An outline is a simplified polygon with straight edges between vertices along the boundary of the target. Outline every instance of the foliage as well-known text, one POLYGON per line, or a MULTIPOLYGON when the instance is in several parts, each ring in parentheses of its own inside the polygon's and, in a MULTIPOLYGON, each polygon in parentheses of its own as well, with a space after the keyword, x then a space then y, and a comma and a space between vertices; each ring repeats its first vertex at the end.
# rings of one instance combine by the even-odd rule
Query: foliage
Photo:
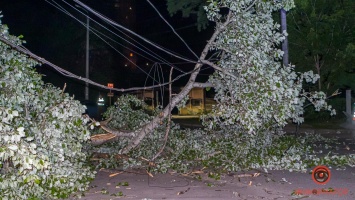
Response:
POLYGON ((211 49, 223 52, 217 64, 223 70, 217 71, 208 79, 215 86, 217 105, 214 109, 212 114, 205 117, 205 124, 212 128, 223 126, 236 125, 239 130, 255 134, 265 131, 272 131, 278 127, 283 127, 291 118, 296 123, 301 123, 305 120, 302 118, 304 102, 311 101, 317 111, 324 109, 331 111, 331 115, 336 113, 325 101, 327 96, 322 92, 308 92, 302 89, 302 82, 308 82, 315 83, 319 77, 311 71, 303 73, 296 73, 293 66, 283 66, 280 61, 283 53, 278 47, 287 34, 278 32, 279 24, 275 23, 272 16, 272 12, 278 10, 282 7, 287 10, 293 7, 293 1, 282 1, 282 3, 275 1, 227 1, 212 1, 206 8, 209 20, 216 22, 218 28, 224 23, 228 23, 223 31, 212 44, 211 49), (222 12, 222 8, 229 8, 229 13, 222 12), (236 78, 228 76, 227 72, 235 75, 236 78), (246 10, 249 6, 252 9, 246 10))
MULTIPOLYGON (((334 4, 326 0, 320 1, 310 1, 296 0, 295 3, 297 7, 289 11, 288 18, 288 24, 289 28, 288 33, 291 49, 291 61, 298 66, 291 71, 295 70, 302 72, 309 70, 313 70, 315 66, 314 59, 316 54, 320 52, 321 62, 325 65, 321 71, 316 72, 320 74, 318 84, 326 83, 325 94, 332 92, 339 87, 346 88, 352 87, 353 83, 350 72, 353 72, 352 63, 354 53, 351 42, 353 37, 352 30, 353 25, 352 16, 353 10, 348 10, 353 7, 351 1, 339 1, 334 4), (298 51, 303 48, 302 54, 298 51), (348 30, 344 33, 341 29, 348 30)), ((255 86, 244 89, 245 90, 261 94, 259 97, 242 91, 254 99, 263 98, 262 94, 268 91, 270 87, 266 87, 263 91, 256 87, 265 80, 264 74, 268 74, 280 76, 280 79, 285 81, 294 79, 281 74, 277 74, 271 70, 267 71, 273 63, 262 64, 261 74, 259 65, 253 66, 260 61, 257 59, 244 59, 248 56, 254 55, 249 50, 259 51, 258 47, 259 43, 260 29, 264 29, 267 36, 260 40, 263 41, 269 37, 277 38, 283 35, 271 35, 278 32, 278 25, 272 26, 272 20, 270 16, 269 20, 261 20, 257 21, 258 25, 254 24, 245 33, 245 29, 238 30, 233 34, 234 29, 239 28, 241 23, 245 25, 240 27, 249 27, 249 21, 246 22, 244 18, 239 18, 235 24, 233 29, 228 29, 233 37, 225 36, 228 32, 222 33, 221 41, 227 44, 214 47, 211 49, 223 51, 223 55, 228 54, 221 60, 229 59, 231 64, 234 64, 233 59, 229 58, 230 53, 240 61, 237 65, 244 63, 245 67, 243 74, 243 66, 229 66, 227 67, 240 69, 237 71, 250 78, 245 81, 237 81, 242 88, 249 82, 255 83, 255 86), (244 57, 239 53, 243 51, 249 51, 244 57), (255 37, 247 37, 254 34, 255 37), (264 27, 256 29, 253 27, 264 27), (255 62, 250 64, 250 60, 255 62), (249 49, 244 47, 249 46, 249 49), (265 70, 265 65, 268 65, 265 70)), ((238 3, 226 1, 195 1, 191 4, 186 1, 181 1, 169 0, 167 5, 170 14, 174 14, 178 11, 182 11, 183 15, 189 16, 195 12, 194 8, 198 8, 209 5, 211 9, 206 11, 222 19, 219 20, 211 19, 218 24, 225 19, 224 15, 231 6, 235 8, 245 8, 254 1, 242 1, 238 3)), ((293 1, 282 1, 283 4, 272 4, 271 1, 262 1, 275 11, 282 6, 288 10, 294 6, 293 1)), ((234 92, 228 91, 236 89, 224 86, 230 84, 226 81, 220 81, 223 91, 221 95, 230 93, 241 96, 238 89, 234 92)), ((314 84, 308 84, 303 82, 303 87, 308 91, 316 91, 314 84)), ((280 41, 270 39, 268 48, 276 47, 276 51, 280 41)), ((250 21, 263 14, 258 8, 258 11, 250 21)), ((211 79, 219 79, 222 77, 227 76, 223 73, 221 77, 216 76, 211 79)), ((275 84, 266 80, 267 85, 272 86, 275 84)), ((262 48, 266 53, 271 49, 262 48)), ((256 1, 256 5, 263 2, 256 1)), ((262 55, 258 58, 266 59, 262 55)), ((223 65, 228 65, 228 63, 219 63, 223 65)), ((229 119, 232 121, 239 121, 236 119, 229 119)), ((231 98, 236 97, 229 94, 231 98)), ((251 9, 252 14, 255 9, 251 9)), ((294 80, 294 82, 299 83, 299 81, 294 80)), ((341 110, 339 106, 336 110, 341 110)), ((230 98, 225 101, 229 102, 230 98)), ((244 113, 242 109, 240 113, 244 113)), ((248 110, 247 106, 243 105, 248 110)), ((302 119, 297 121, 302 122, 302 119)))
MULTIPOLYGON (((326 102, 326 95, 322 92, 308 92, 302 89, 303 82, 315 83, 319 77, 311 71, 303 73, 296 73, 293 66, 283 66, 280 61, 283 53, 277 47, 284 38, 287 33, 278 33, 279 24, 273 23, 272 12, 282 7, 287 10, 293 7, 293 0, 279 2, 271 1, 237 1, 225 0, 223 1, 210 1, 206 8, 208 19, 216 23, 216 38, 207 43, 211 50, 221 52, 218 62, 212 63, 217 72, 209 78, 217 93, 215 97, 218 103, 214 108, 213 113, 204 117, 205 130, 182 130, 176 125, 172 125, 169 131, 169 137, 164 152, 152 165, 151 160, 164 143, 163 137, 166 132, 166 120, 160 119, 160 123, 156 123, 160 116, 149 116, 142 111, 137 110, 133 107, 143 105, 130 98, 123 97, 119 99, 115 107, 109 109, 110 114, 105 114, 106 118, 118 116, 116 120, 107 124, 116 130, 136 127, 130 130, 140 137, 135 137, 134 142, 140 142, 123 157, 119 153, 131 142, 131 138, 123 137, 113 143, 94 148, 94 151, 111 155, 109 159, 102 159, 100 167, 116 167, 120 165, 124 167, 151 166, 153 170, 165 172, 169 169, 173 169, 184 172, 194 167, 205 166, 217 171, 232 171, 255 168, 303 170, 308 165, 301 163, 308 158, 301 157, 310 150, 305 141, 284 136, 280 130, 290 118, 297 123, 303 123, 303 107, 306 101, 310 102, 318 112, 323 109, 336 113, 326 102), (117 162, 117 156, 122 159, 117 162), (133 122, 131 126, 126 125, 133 122)), ((185 96, 181 96, 178 101, 182 101, 185 96)))
MULTIPOLYGON (((119 99, 114 108, 109 109, 110 114, 105 114, 106 118, 113 116, 118 118, 107 125, 115 129, 127 129, 139 136, 133 138, 134 149, 129 150, 126 156, 119 155, 128 144, 132 144, 131 138, 121 137, 118 141, 98 147, 93 150, 111 155, 108 159, 103 158, 97 167, 130 167, 149 166, 153 170, 165 172, 169 169, 185 172, 194 167, 207 167, 211 170, 224 171, 234 171, 253 168, 303 170, 307 167, 308 154, 310 149, 305 140, 282 135, 281 129, 291 117, 295 123, 303 123, 303 107, 306 101, 310 102, 317 111, 325 109, 335 114, 331 107, 327 105, 325 92, 309 92, 302 89, 303 82, 314 83, 318 80, 319 76, 311 71, 303 73, 296 73, 293 66, 283 66, 280 61, 283 53, 277 47, 287 34, 278 32, 279 25, 273 21, 272 12, 282 7, 287 10, 294 6, 292 0, 279 2, 275 1, 234 1, 230 0, 216 1, 211 0, 206 8, 208 19, 216 23, 216 30, 215 35, 207 45, 211 51, 220 52, 218 61, 210 65, 217 69, 213 76, 209 80, 214 86, 216 93, 215 99, 219 102, 214 108, 213 113, 204 117, 205 130, 182 130, 174 123, 169 131, 169 137, 163 154, 152 163, 150 159, 156 154, 164 143, 163 139, 166 132, 166 120, 161 119, 157 116, 149 116, 142 110, 135 110, 134 107, 144 105, 129 97, 124 97, 119 99), (127 123, 133 123, 130 127, 127 123)), ((173 100, 175 106, 185 98, 179 93, 173 100)), ((188 83, 195 82, 192 78, 188 83)))
POLYGON ((185 17, 196 16, 197 22, 197 27, 199 31, 200 31, 207 28, 208 24, 208 20, 206 16, 206 12, 203 7, 207 5, 207 1, 203 0, 167 0, 167 10, 169 11, 170 15, 174 15, 179 11, 181 11, 182 15, 182 17, 185 17))
POLYGON ((108 108, 108 110, 103 115, 106 119, 113 115, 114 117, 110 123, 111 126, 116 129, 135 130, 143 125, 143 124, 148 123, 151 118, 148 112, 148 106, 142 101, 131 95, 124 95, 119 97, 117 101, 115 102, 114 106, 108 108))
MULTIPOLYGON (((317 135, 307 135, 304 137, 297 137, 285 134, 281 131, 276 134, 270 134, 267 132, 261 132, 256 135, 244 134, 238 130, 237 126, 224 126, 224 129, 210 131, 201 129, 181 129, 179 125, 173 123, 169 132, 169 137, 166 146, 162 155, 153 162, 150 161, 159 150, 163 144, 163 139, 165 134, 167 121, 165 120, 153 131, 144 138, 138 147, 134 149, 124 156, 120 154, 120 150, 125 147, 126 143, 129 139, 126 138, 91 149, 92 152, 106 153, 110 155, 109 157, 103 157, 99 158, 99 164, 95 166, 98 168, 130 168, 144 168, 152 172, 160 172, 164 173, 169 170, 173 170, 181 173, 187 173, 197 168, 199 169, 204 168, 206 172, 220 173, 232 171, 236 171, 254 169, 276 170, 305 171, 309 167, 317 164, 338 165, 348 165, 353 166, 355 159, 354 155, 340 156, 330 153, 327 155, 320 155, 315 151, 319 146, 321 142, 328 146, 334 142, 317 135), (314 144, 318 145, 313 148, 314 144)), ((115 107, 111 107, 105 115, 110 116, 108 113, 126 113, 126 118, 133 122, 135 126, 140 125, 142 121, 142 116, 149 118, 144 112, 144 110, 135 110, 141 114, 131 112, 134 105, 144 105, 144 101, 134 100, 132 96, 118 98, 115 107), (128 102, 136 102, 136 104, 132 104, 128 102)), ((125 127, 114 122, 107 124, 111 127, 125 127)))
MULTIPOLYGON (((318 123, 322 123, 330 121, 338 122, 338 124, 342 124, 346 118, 345 114, 340 114, 331 116, 330 117, 329 112, 323 110, 321 111, 315 111, 314 108, 310 107, 306 107, 304 113, 304 117, 306 122, 310 122, 311 124, 318 123)), ((342 97, 338 97, 331 98, 326 101, 333 106, 336 110, 345 111, 346 109, 346 99, 342 97)))
MULTIPOLYGON (((90 181, 95 176, 86 163, 86 155, 82 150, 82 144, 89 139, 90 134, 86 126, 87 119, 81 117, 86 108, 61 90, 43 82, 40 76, 33 67, 38 63, 24 55, 17 52, 4 43, 0 42, 0 113, 1 117, 0 132, 0 199, 51 199, 66 198, 74 192, 86 190, 90 181)), ((0 25, 0 31, 2 36, 10 40, 15 44, 20 45, 24 43, 19 38, 9 35, 7 25, 0 25)))
POLYGON ((355 24, 353 19, 355 2, 351 0, 338 1, 324 0, 295 0, 296 8, 290 11, 287 18, 289 38, 290 54, 290 61, 297 66, 297 71, 315 70, 320 76, 318 88, 323 90, 327 93, 332 92, 338 88, 342 88, 355 87, 352 79, 352 75, 346 72, 353 71, 354 53, 353 43, 354 39, 355 24))
MULTIPOLYGON (((112 119, 108 122, 107 126, 113 129, 120 130, 130 131, 134 131, 138 129, 143 125, 149 122, 153 117, 148 113, 152 113, 147 109, 147 106, 144 101, 140 100, 135 97, 131 95, 123 95, 117 99, 113 106, 109 107, 103 115, 106 119, 112 117, 112 119)), ((111 167, 116 166, 115 161, 115 155, 120 153, 120 151, 130 140, 130 138, 122 137, 116 142, 109 143, 95 147, 88 147, 91 153, 97 152, 102 153, 107 153, 111 155, 110 159, 106 160, 104 158, 100 164, 96 166, 97 168, 110 166, 111 167)), ((99 129, 92 130, 93 134, 100 134, 106 131, 99 129)), ((153 114, 157 114, 159 108, 153 112, 153 114)))

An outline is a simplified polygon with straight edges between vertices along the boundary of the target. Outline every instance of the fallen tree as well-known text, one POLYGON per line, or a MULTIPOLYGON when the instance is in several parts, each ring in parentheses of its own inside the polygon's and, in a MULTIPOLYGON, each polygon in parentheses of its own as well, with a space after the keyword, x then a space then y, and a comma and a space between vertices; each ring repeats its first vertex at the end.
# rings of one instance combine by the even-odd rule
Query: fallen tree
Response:
MULTIPOLYGON (((149 167, 153 166, 160 171, 165 172, 169 169, 185 171, 192 166, 202 165, 224 171, 229 171, 252 168, 293 169, 305 170, 300 154, 304 149, 309 150, 304 140, 296 141, 287 137, 279 137, 279 131, 291 117, 297 124, 302 122, 303 105, 306 100, 311 102, 317 110, 324 108, 333 111, 325 102, 326 97, 323 92, 309 93, 302 90, 303 79, 314 83, 318 76, 310 72, 299 74, 295 73, 293 66, 282 66, 278 60, 282 58, 282 53, 277 47, 285 35, 277 32, 277 26, 272 19, 272 12, 282 7, 289 9, 293 4, 292 0, 281 2, 258 0, 250 1, 221 0, 212 2, 205 8, 209 19, 216 23, 216 29, 198 59, 188 82, 179 94, 174 97, 164 109, 155 111, 152 116, 144 111, 144 103, 133 97, 125 96, 106 112, 104 121, 98 122, 91 119, 90 127, 100 126, 98 134, 90 135, 87 125, 90 119, 81 115, 85 108, 62 90, 43 83, 40 76, 32 67, 38 63, 32 58, 12 50, 23 43, 19 38, 9 35, 6 25, 0 27, 1 36, 11 43, 0 43, 1 53, 0 93, 1 97, 0 114, 2 118, 0 125, 0 197, 16 199, 55 198, 66 198, 74 192, 82 192, 86 190, 94 174, 86 164, 88 153, 101 147, 98 156, 120 160, 127 166, 139 166, 143 162, 149 167), (166 119, 174 107, 184 103, 186 96, 193 87, 203 87, 211 84, 215 87, 218 104, 210 115, 205 116, 206 130, 181 130, 178 125, 170 124, 166 119), (210 78, 208 83, 197 83, 196 78, 204 64, 214 68, 215 72, 210 78), (210 51, 219 52, 219 60, 215 62, 210 61, 207 56, 210 51)), ((307 154, 305 158, 313 164, 322 164, 336 158, 328 157, 324 160, 317 160, 307 154)), ((346 162, 342 156, 339 162, 346 162)), ((111 162, 104 165, 112 167, 111 162)))
POLYGON ((293 7, 293 0, 279 1, 250 0, 242 1, 222 0, 224 1, 212 1, 205 8, 209 20, 215 23, 215 30, 200 55, 187 83, 180 93, 172 98, 169 104, 155 116, 141 126, 129 131, 114 130, 107 127, 107 121, 111 121, 111 116, 101 123, 101 127, 109 134, 91 137, 93 144, 99 145, 123 137, 130 137, 130 141, 119 153, 126 154, 138 146, 147 134, 151 134, 169 114, 173 108, 183 101, 193 87, 214 86, 216 93, 215 98, 218 104, 210 115, 204 116, 204 124, 211 129, 233 125, 241 132, 252 134, 268 131, 272 134, 287 123, 290 118, 296 123, 302 123, 303 106, 304 102, 309 101, 314 105, 316 110, 326 109, 336 114, 325 101, 326 97, 323 92, 308 93, 301 88, 304 80, 315 83, 319 77, 312 72, 296 73, 292 65, 286 66, 282 65, 281 61, 283 53, 278 47, 288 33, 278 33, 279 25, 273 21, 272 13, 281 8, 288 10, 293 7), (215 73, 210 76, 209 83, 196 83, 196 78, 204 64, 215 69, 215 73), (208 57, 209 52, 219 52, 218 61, 211 62, 208 57))

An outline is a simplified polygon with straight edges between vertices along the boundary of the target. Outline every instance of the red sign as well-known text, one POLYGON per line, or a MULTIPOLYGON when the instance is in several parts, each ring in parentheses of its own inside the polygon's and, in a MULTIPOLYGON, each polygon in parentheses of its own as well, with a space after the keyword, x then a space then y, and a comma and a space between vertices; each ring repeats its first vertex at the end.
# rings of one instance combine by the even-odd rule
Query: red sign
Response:
POLYGON ((112 83, 108 83, 107 86, 109 88, 114 88, 114 84, 112 83))

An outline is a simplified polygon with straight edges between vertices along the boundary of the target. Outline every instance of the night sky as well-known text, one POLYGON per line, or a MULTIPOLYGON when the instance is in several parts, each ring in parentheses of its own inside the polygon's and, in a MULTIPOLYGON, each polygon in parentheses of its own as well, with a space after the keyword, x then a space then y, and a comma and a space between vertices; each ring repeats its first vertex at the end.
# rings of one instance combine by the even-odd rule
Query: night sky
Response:
MULTIPOLYGON (((63 1, 59 0, 17 0, 0 0, 0 9, 3 15, 2 24, 8 24, 12 35, 23 35, 26 42, 24 46, 37 55, 79 76, 85 76, 85 64, 86 28, 78 22, 50 4, 56 3, 69 12, 82 22, 86 23, 86 17, 74 10, 71 6, 76 6, 72 0, 63 1)), ((159 68, 152 64, 162 62, 138 49, 143 46, 136 47, 123 40, 127 40, 136 45, 142 44, 147 48, 158 56, 184 71, 190 71, 194 65, 167 55, 130 34, 124 36, 121 32, 94 16, 89 15, 110 31, 91 21, 90 26, 107 37, 109 45, 90 32, 90 79, 101 84, 114 83, 116 88, 127 88, 154 84, 152 79, 147 79, 147 72, 158 81, 162 82, 163 77, 158 76, 159 68), (121 54, 132 60, 137 66, 130 63, 121 54)), ((81 0, 87 5, 116 22, 130 29, 153 42, 192 60, 197 60, 145 0, 134 0, 130 1, 120 0, 81 0)), ((166 2, 162 0, 150 0, 198 56, 205 45, 213 30, 213 25, 203 32, 198 32, 195 18, 182 18, 180 13, 172 17, 168 13, 166 9, 166 2)), ((84 82, 64 77, 53 70, 48 66, 44 65, 37 68, 39 73, 44 74, 44 82, 49 82, 61 88, 67 83, 66 91, 79 100, 84 100, 84 82)), ((95 87, 90 87, 90 100, 95 102, 100 94, 105 96, 108 91, 95 87)), ((161 64, 161 70, 164 74, 164 80, 168 80, 169 65, 161 64)), ((212 70, 205 70, 199 80, 206 80, 207 76, 212 70)), ((177 87, 184 85, 186 78, 172 85, 177 87)), ((179 76, 181 72, 175 71, 173 76, 179 76)))

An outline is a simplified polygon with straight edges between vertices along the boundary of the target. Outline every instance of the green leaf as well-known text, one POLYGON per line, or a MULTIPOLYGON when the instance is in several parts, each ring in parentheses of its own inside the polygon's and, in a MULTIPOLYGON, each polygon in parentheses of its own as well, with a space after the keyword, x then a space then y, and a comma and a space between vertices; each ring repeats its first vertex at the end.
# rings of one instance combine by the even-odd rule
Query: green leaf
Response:
POLYGON ((41 179, 37 179, 34 181, 37 185, 41 184, 42 180, 41 179))

